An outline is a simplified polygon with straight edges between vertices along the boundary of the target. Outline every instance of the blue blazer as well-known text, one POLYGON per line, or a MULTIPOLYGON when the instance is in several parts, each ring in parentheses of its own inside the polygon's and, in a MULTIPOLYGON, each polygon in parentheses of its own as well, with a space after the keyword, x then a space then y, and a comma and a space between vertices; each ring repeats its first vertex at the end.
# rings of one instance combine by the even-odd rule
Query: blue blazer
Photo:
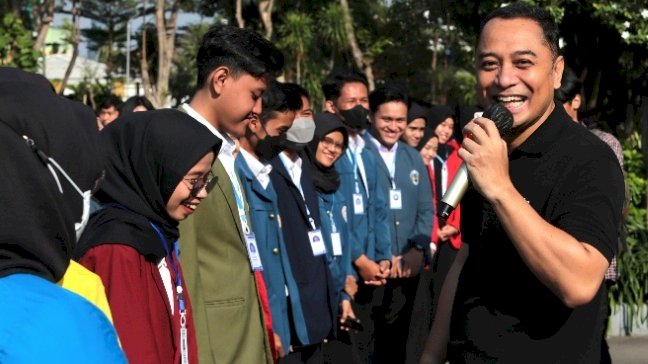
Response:
POLYGON ((321 228, 324 239, 326 245, 328 265, 333 281, 336 292, 336 302, 341 302, 342 299, 351 300, 350 296, 344 292, 345 281, 347 275, 352 275, 351 258, 351 248, 349 240, 349 228, 346 222, 346 217, 348 213, 348 207, 340 187, 335 193, 326 193, 318 192, 318 198, 321 220, 321 228), (333 225, 340 238, 342 251, 342 255, 336 257, 333 253, 333 245, 332 241, 333 225))
POLYGON ((360 153, 365 168, 366 178, 366 186, 358 170, 358 187, 363 199, 364 213, 360 215, 354 214, 353 196, 356 183, 353 162, 347 153, 341 156, 335 164, 336 169, 340 175, 341 185, 341 191, 344 195, 347 207, 346 211, 347 221, 350 231, 350 259, 352 263, 363 254, 373 261, 391 260, 392 255, 391 251, 390 230, 388 222, 388 208, 386 196, 382 190, 378 188, 375 156, 365 148, 360 153))
MULTIPOLYGON (((391 230, 391 250, 393 255, 401 255, 412 247, 416 247, 426 252, 430 243, 434 211, 431 188, 427 170, 418 151, 399 140, 395 158, 395 180, 396 188, 401 190, 402 204, 402 209, 398 210, 388 209, 388 218, 391 230)), ((377 160, 378 185, 385 195, 389 197, 389 192, 392 187, 389 170, 369 134, 365 134, 366 148, 373 153, 377 160)))
POLYGON ((304 338, 300 336, 298 341, 293 338, 291 345, 310 345, 320 343, 327 337, 333 337, 335 333, 335 314, 337 304, 335 294, 335 290, 327 263, 327 254, 315 256, 311 247, 308 233, 311 229, 306 208, 306 204, 317 229, 321 228, 318 199, 312 180, 312 176, 308 168, 303 168, 300 182, 304 197, 293 183, 279 156, 270 161, 273 168, 270 177, 276 192, 279 210, 282 217, 282 230, 291 268, 297 284, 302 309, 306 323, 308 337, 304 338))
POLYGON ((250 222, 251 228, 255 235, 263 268, 263 276, 266 284, 271 313, 273 330, 280 336, 283 348, 289 348, 291 341, 290 321, 294 323, 295 331, 300 339, 308 337, 304 315, 301 306, 298 287, 293 276, 280 226, 281 218, 279 212, 276 192, 271 182, 264 188, 251 171, 243 156, 239 154, 236 159, 235 166, 237 174, 240 178, 248 201, 250 222), (286 294, 286 287, 288 291, 288 298, 286 294))

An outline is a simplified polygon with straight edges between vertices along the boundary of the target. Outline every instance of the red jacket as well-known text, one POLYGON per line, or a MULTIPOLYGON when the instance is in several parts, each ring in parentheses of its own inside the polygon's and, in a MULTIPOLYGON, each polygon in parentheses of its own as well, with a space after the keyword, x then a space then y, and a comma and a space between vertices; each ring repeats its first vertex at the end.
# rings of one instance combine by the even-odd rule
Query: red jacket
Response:
MULTIPOLYGON (((459 232, 459 234, 452 236, 449 240, 452 247, 457 251, 461 245, 460 216, 460 212, 461 208, 459 204, 450 215, 446 223, 448 225, 455 227, 459 232)), ((455 149, 449 156, 446 162, 448 173, 446 183, 448 187, 453 180, 462 161, 458 154, 457 149, 455 149)), ((436 194, 436 181, 431 163, 428 163, 427 167, 432 188, 433 201, 435 208, 437 207, 436 194)), ((435 217, 432 232, 432 241, 438 246, 443 242, 438 241, 439 220, 435 217)))
MULTIPOLYGON (((156 262, 149 261, 132 247, 120 244, 102 244, 88 250, 79 262, 100 276, 104 284, 114 320, 114 325, 129 363, 133 364, 146 363, 181 363, 180 338, 180 316, 177 299, 175 295, 175 284, 172 284, 174 297, 174 309, 172 315, 168 297, 156 262)), ((193 318, 189 296, 183 284, 186 313, 186 324, 188 340, 189 363, 198 363, 198 358, 193 318)), ((171 275, 171 281, 175 283, 175 274, 168 256, 167 261, 171 275)), ((181 276, 183 270, 178 266, 181 276)))

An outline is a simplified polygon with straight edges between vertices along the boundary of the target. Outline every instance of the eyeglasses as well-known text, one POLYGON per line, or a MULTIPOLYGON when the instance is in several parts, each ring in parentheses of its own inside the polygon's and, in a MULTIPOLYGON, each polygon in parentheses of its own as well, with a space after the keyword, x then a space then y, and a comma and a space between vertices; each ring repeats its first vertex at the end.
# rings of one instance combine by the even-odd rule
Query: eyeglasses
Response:
POLYGON ((327 148, 332 148, 336 150, 342 151, 344 148, 344 144, 335 142, 334 140, 326 136, 321 139, 321 143, 327 148))
POLYGON ((183 178, 183 180, 189 182, 190 194, 193 197, 197 197, 200 192, 205 188, 209 193, 214 186, 217 180, 216 176, 210 171, 202 177, 194 178, 183 178))

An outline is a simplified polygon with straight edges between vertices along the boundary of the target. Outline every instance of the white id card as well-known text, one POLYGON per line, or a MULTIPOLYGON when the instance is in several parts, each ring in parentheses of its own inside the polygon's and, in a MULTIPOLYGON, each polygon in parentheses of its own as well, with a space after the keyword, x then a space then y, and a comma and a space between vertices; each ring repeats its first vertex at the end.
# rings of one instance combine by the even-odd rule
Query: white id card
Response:
POLYGON ((189 364, 188 351, 189 351, 188 346, 188 338, 187 331, 186 327, 181 327, 180 331, 181 351, 181 363, 184 364, 189 364))
POLYGON ((364 214, 364 207, 362 195, 358 193, 354 193, 353 196, 353 200, 354 214, 356 215, 360 215, 364 214))
POLYGON ((320 229, 316 229, 318 230, 313 230, 308 232, 310 242, 311 246, 314 256, 317 256, 321 255, 326 254, 326 249, 322 234, 320 229))
POLYGON ((250 233, 245 235, 246 244, 249 258, 252 270, 257 271, 262 271, 263 269, 261 260, 256 240, 254 233, 250 233))
POLYGON ((402 199, 401 190, 399 189, 390 189, 389 193, 390 203, 390 209, 394 210, 398 210, 402 209, 402 199))
POLYGON ((333 254, 335 256, 340 256, 344 253, 342 251, 342 246, 340 234, 339 232, 333 232, 335 233, 331 233, 331 238, 333 254))

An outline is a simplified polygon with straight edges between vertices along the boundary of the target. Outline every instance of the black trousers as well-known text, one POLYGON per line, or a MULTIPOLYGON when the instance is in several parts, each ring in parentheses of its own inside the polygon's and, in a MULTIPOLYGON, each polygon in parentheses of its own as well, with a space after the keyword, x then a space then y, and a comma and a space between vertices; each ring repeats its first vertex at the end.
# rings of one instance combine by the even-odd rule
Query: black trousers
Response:
POLYGON ((293 348, 293 352, 282 358, 278 362, 278 364, 319 364, 323 363, 322 354, 322 344, 318 343, 318 344, 293 348))

